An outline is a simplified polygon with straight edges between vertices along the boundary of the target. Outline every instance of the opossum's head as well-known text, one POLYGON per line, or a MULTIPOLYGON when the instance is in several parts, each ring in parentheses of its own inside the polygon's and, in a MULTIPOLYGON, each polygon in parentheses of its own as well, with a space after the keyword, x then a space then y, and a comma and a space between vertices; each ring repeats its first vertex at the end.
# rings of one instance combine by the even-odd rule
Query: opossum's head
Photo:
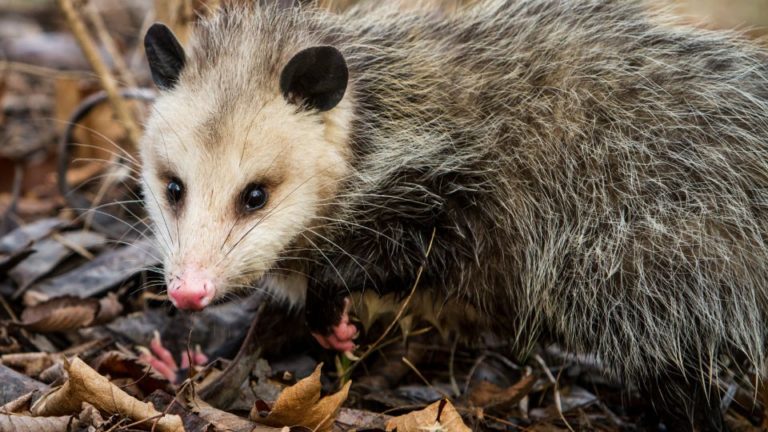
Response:
MULTIPOLYGON (((301 247, 347 172, 349 153, 346 143, 349 110, 344 99, 348 78, 347 64, 338 49, 327 46, 297 48, 267 61, 259 57, 266 53, 243 53, 244 47, 225 45, 213 57, 199 41, 187 54, 167 27, 156 23, 147 33, 145 44, 153 80, 161 91, 146 126, 141 152, 145 202, 163 257, 169 297, 177 308, 199 310, 238 287, 248 287, 271 270, 279 259, 301 247)), ((294 302, 302 302, 306 287, 303 278, 272 285, 277 294, 294 302)))

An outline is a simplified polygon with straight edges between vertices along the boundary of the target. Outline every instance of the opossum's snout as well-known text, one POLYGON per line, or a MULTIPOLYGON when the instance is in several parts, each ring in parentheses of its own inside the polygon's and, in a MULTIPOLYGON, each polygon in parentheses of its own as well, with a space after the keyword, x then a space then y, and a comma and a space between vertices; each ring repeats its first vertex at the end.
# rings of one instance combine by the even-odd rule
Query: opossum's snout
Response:
POLYGON ((213 277, 211 273, 205 270, 194 268, 185 268, 180 275, 172 277, 168 284, 168 294, 173 305, 179 309, 186 310, 201 310, 210 304, 216 294, 216 285, 213 277))

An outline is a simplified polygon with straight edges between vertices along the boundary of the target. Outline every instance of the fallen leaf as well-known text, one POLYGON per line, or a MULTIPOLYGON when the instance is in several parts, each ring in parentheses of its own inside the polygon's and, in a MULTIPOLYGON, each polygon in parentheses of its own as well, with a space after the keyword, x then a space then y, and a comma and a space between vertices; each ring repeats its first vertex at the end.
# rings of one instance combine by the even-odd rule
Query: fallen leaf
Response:
POLYGON ((470 428, 466 426, 461 417, 454 407, 449 401, 445 399, 434 403, 422 410, 413 412, 393 418, 387 422, 386 431, 409 432, 471 432, 470 428))
POLYGON ((370 429, 374 428, 383 429, 387 421, 391 419, 391 416, 368 411, 346 408, 342 408, 336 420, 336 423, 345 427, 353 427, 357 429, 370 429))
POLYGON ((99 299, 99 309, 93 324, 102 324, 110 322, 119 317, 123 311, 123 305, 119 302, 117 294, 113 293, 108 293, 106 297, 99 299))
POLYGON ((66 221, 56 218, 50 218, 40 220, 18 228, 0 239, 0 253, 5 254, 12 254, 18 252, 29 244, 48 236, 56 229, 65 225, 66 221))
POLYGON ((343 403, 347 397, 351 382, 347 382, 339 392, 320 398, 321 387, 320 378, 322 363, 316 367, 313 373, 282 392, 271 409, 262 401, 257 401, 250 413, 250 420, 273 427, 292 426, 303 426, 318 432, 330 432, 343 403))
POLYGON ((34 397, 36 393, 35 391, 31 391, 1 406, 0 407, 0 414, 20 414, 28 412, 34 397))
POLYGON ((57 359, 61 357, 60 355, 43 352, 31 352, 29 353, 17 353, 7 354, 0 356, 0 363, 19 371, 28 376, 38 376, 41 372, 50 367, 55 363, 57 359))
POLYGON ((94 368, 98 373, 108 376, 112 379, 128 378, 131 383, 136 386, 146 395, 160 389, 170 391, 170 387, 168 381, 154 370, 141 363, 137 357, 120 351, 112 350, 101 354, 94 362, 94 368))
POLYGON ((43 391, 48 389, 47 385, 23 375, 8 367, 0 365, 0 397, 0 404, 5 404, 14 400, 21 396, 33 391, 43 391))
POLYGON ((531 391, 536 381, 536 377, 532 375, 526 375, 513 385, 503 389, 490 382, 483 380, 474 387, 469 397, 469 399, 474 406, 483 408, 508 407, 518 402, 531 391))
POLYGON ((183 403, 188 409, 199 417, 212 425, 217 430, 236 432, 277 432, 282 430, 280 429, 260 425, 252 421, 219 409, 213 406, 201 398, 199 392, 195 391, 192 386, 186 386, 180 390, 176 396, 176 400, 183 403))
POLYGON ((157 264, 153 241, 149 239, 142 239, 128 246, 103 253, 93 260, 62 275, 32 285, 24 296, 25 304, 37 295, 42 294, 46 297, 51 298, 67 295, 76 295, 84 298, 101 294, 110 288, 121 283, 141 270, 157 264))
POLYGON ((24 290, 29 285, 52 271, 63 261, 75 253, 72 247, 88 250, 103 246, 107 239, 102 235, 94 232, 81 230, 62 233, 51 238, 41 240, 34 244, 33 248, 36 252, 9 271, 9 276, 15 281, 20 288, 14 296, 15 299, 20 291, 24 290))
POLYGON ((83 402, 81 411, 78 418, 81 424, 93 426, 97 428, 97 430, 102 429, 105 422, 103 418, 97 408, 87 402, 83 402))
POLYGON ((63 296, 26 308, 22 313, 20 326, 28 330, 41 333, 52 332, 61 332, 79 329, 93 324, 100 308, 100 302, 95 299, 86 299, 70 296, 63 296))
POLYGON ((211 432, 213 429, 210 422, 190 410, 186 409, 183 405, 179 403, 180 401, 170 394, 158 389, 150 395, 144 400, 153 404, 157 409, 169 414, 178 415, 182 420, 185 432, 211 432))
POLYGON ((67 432, 67 427, 71 420, 71 416, 47 417, 38 417, 4 414, 0 414, 0 431, 31 432, 67 432))
POLYGON ((184 432, 181 418, 176 415, 166 415, 156 410, 151 403, 142 402, 132 397, 91 368, 79 358, 74 358, 71 363, 64 364, 69 376, 68 381, 60 387, 56 388, 44 395, 32 406, 31 410, 34 415, 43 416, 69 415, 79 413, 83 402, 88 402, 102 412, 111 413, 117 413, 128 417, 135 421, 143 421, 148 425, 156 426, 155 430, 162 432, 184 432))

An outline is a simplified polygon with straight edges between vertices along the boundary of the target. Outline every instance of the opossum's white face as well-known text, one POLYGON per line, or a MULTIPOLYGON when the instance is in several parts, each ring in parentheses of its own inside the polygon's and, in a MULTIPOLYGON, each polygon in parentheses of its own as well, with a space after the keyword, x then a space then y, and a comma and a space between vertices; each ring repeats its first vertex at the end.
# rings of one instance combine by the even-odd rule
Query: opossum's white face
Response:
MULTIPOLYGON (((346 67, 343 63, 343 88, 329 99, 319 93, 308 93, 306 81, 294 85, 284 71, 273 92, 267 90, 232 102, 224 112, 217 112, 203 102, 214 88, 187 88, 179 73, 184 65, 184 57, 173 69, 172 61, 184 53, 179 46, 168 45, 169 29, 155 25, 147 37, 147 49, 154 80, 163 91, 148 121, 142 147, 144 198, 163 257, 170 300, 179 308, 199 310, 236 288, 249 286, 269 271, 281 255, 303 243, 326 204, 333 199, 337 186, 347 171, 346 127, 345 102, 339 107, 346 85, 346 67)), ((271 284, 276 294, 294 302, 303 301, 307 282, 300 278, 271 284)), ((312 61, 299 54, 288 63, 312 61)), ((341 54, 334 50, 329 55, 341 54)))

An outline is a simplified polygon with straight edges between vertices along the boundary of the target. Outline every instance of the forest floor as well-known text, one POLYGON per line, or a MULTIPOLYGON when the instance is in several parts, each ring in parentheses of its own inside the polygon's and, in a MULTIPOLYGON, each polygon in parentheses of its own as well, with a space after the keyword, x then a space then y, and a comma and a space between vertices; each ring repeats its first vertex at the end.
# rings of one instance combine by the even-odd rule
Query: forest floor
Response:
MULTIPOLYGON (((231 431, 310 430, 487 431, 639 430, 652 404, 633 389, 608 379, 598 359, 565 353, 556 346, 540 346, 523 358, 507 343, 485 334, 481 343, 465 345, 416 320, 407 333, 394 321, 398 311, 382 315, 358 340, 357 359, 322 350, 307 332, 300 317, 266 301, 259 293, 213 306, 200 313, 181 313, 168 305, 161 276, 152 271, 160 265, 149 241, 137 183, 136 138, 154 92, 141 48, 141 34, 153 20, 166 22, 181 36, 195 19, 216 7, 213 0, 90 0, 0 0, 0 287, 0 431, 231 431)), ((752 376, 734 374, 720 384, 729 424, 734 431, 762 430, 768 416, 752 376)), ((719 19, 705 22, 713 27, 768 24, 768 4, 763 0, 699 2, 719 19)), ((682 14, 695 13, 697 2, 676 1, 682 14)), ((448 8, 461 1, 444 0, 448 8)))

